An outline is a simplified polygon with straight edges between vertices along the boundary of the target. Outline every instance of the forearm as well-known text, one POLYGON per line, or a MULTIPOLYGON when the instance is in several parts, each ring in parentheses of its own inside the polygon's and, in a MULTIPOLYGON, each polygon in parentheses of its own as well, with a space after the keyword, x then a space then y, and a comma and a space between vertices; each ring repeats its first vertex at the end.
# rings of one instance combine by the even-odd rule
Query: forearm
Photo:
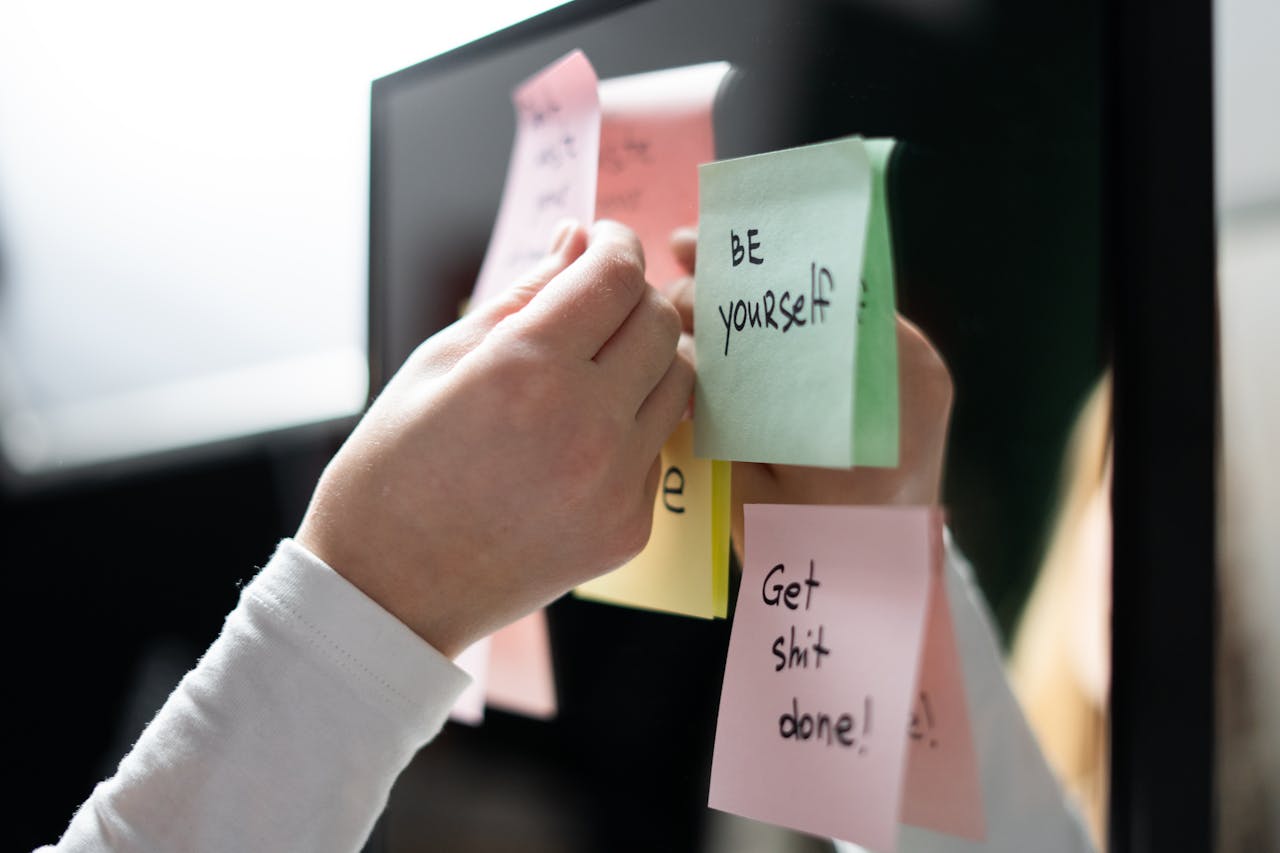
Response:
POLYGON ((417 750, 437 733, 467 678, 461 671, 402 624, 301 547, 287 540, 242 595, 215 642, 173 693, 111 779, 102 782, 77 813, 56 849, 204 850, 351 851, 360 847, 384 805, 394 780, 417 750))

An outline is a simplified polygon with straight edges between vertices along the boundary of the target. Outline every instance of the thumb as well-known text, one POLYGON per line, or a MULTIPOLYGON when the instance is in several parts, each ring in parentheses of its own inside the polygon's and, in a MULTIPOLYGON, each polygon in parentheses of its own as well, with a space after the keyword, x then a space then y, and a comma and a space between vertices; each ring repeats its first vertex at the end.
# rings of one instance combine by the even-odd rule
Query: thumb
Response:
POLYGON ((468 312, 464 317, 419 345, 411 359, 414 366, 412 373, 419 379, 436 377, 447 373, 464 357, 479 346, 494 327, 505 318, 519 312, 537 293, 581 255, 586 250, 587 236, 585 228, 575 221, 566 220, 557 227, 550 251, 528 274, 501 293, 468 312))
POLYGON ((502 320, 522 310, 544 287, 586 251, 588 237, 586 227, 573 220, 564 220, 558 225, 548 254, 541 259, 535 267, 500 294, 474 311, 476 325, 486 332, 502 320))

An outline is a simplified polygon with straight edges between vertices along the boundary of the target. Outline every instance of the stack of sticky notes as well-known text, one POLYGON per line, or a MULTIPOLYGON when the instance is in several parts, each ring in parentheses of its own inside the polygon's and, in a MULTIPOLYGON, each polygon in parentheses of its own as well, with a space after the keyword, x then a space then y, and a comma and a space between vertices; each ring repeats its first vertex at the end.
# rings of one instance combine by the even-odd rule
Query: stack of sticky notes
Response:
MULTIPOLYGON (((599 81, 585 56, 576 51, 522 83, 513 94, 518 123, 503 200, 473 300, 476 304, 517 279, 542 254, 558 221, 613 218, 632 226, 644 244, 649 282, 661 290, 684 275, 667 245, 674 228, 698 225, 695 325, 698 372, 694 421, 680 424, 663 449, 651 541, 632 562, 575 590, 582 598, 704 618, 725 617, 729 593, 730 464, 841 467, 898 465, 899 398, 893 265, 885 180, 894 142, 854 137, 715 163, 711 110, 729 66, 713 63, 599 81)), ((712 768, 710 804, 721 809, 890 851, 903 821, 970 838, 983 837, 983 815, 965 693, 942 574, 942 515, 935 507, 746 506, 744 568, 726 664, 712 768)), ((542 716, 555 711, 545 620, 537 613, 463 655, 479 682, 457 712, 476 720, 487 701, 542 716)))

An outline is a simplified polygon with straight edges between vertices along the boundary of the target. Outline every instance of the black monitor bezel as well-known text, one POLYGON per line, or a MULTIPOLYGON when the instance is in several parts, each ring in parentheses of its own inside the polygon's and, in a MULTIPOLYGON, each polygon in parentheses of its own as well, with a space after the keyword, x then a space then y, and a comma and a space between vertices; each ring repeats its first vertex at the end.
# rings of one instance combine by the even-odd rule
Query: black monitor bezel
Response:
MULTIPOLYGON (((1120 0, 1105 5, 1103 131, 1103 282, 1114 366, 1113 609, 1110 741, 1109 847, 1116 852, 1211 848, 1214 841, 1214 703, 1216 628, 1216 471, 1218 379, 1212 101, 1212 7, 1206 0, 1171 0, 1161 3, 1120 0)), ((372 83, 370 175, 369 332, 370 395, 376 395, 394 369, 383 350, 386 300, 378 217, 387 176, 379 169, 385 98, 398 88, 456 68, 479 57, 633 5, 645 0, 578 0, 372 83)))

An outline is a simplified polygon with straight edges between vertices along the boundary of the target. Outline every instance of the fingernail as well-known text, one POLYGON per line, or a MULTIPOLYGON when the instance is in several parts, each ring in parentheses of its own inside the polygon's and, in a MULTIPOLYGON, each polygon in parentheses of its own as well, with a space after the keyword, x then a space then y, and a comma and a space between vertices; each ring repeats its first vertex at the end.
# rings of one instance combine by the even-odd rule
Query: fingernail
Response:
POLYGON ((559 252, 564 248, 568 241, 570 236, 577 226, 577 221, 570 219, 566 219, 559 222, 556 227, 552 243, 548 254, 554 254, 559 252))

